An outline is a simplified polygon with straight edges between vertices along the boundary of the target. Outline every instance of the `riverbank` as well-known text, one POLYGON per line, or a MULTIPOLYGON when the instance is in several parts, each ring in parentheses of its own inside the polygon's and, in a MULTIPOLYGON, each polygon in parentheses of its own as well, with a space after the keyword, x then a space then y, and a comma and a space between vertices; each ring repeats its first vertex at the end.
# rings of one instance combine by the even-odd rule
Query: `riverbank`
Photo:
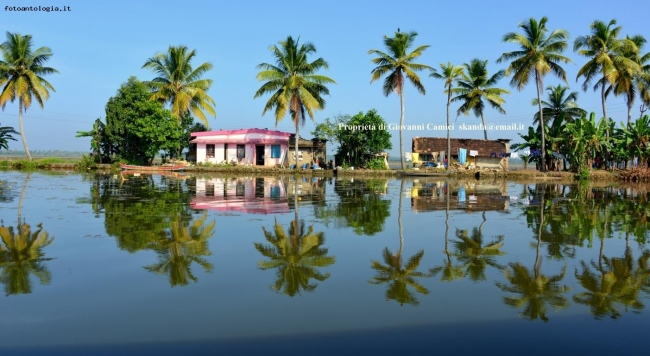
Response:
MULTIPOLYGON (((353 170, 294 170, 287 168, 244 166, 216 166, 212 167, 198 166, 188 166, 184 171, 190 173, 212 173, 268 175, 293 175, 330 177, 335 176, 358 177, 390 177, 407 176, 420 177, 433 176, 466 178, 471 177, 479 179, 501 178, 517 180, 521 179, 530 180, 551 180, 574 181, 576 176, 574 172, 542 172, 530 169, 524 169, 507 171, 485 170, 454 170, 450 172, 438 170, 361 170, 357 169, 353 170)), ((98 164, 94 167, 84 169, 76 162, 61 162, 60 160, 44 159, 43 160, 27 161, 4 160, 0 161, 0 168, 24 170, 37 169, 75 171, 118 171, 119 169, 116 165, 106 164, 98 164)), ((589 179, 595 181, 612 181, 623 180, 622 171, 591 170, 589 179)))

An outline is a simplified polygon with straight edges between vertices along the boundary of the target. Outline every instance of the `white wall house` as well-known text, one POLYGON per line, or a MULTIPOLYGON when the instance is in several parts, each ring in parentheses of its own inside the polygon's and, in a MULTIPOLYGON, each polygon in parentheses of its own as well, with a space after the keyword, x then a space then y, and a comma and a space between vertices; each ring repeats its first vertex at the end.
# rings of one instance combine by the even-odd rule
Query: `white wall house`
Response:
POLYGON ((197 132, 190 134, 193 138, 190 142, 196 144, 196 162, 217 164, 224 163, 233 163, 241 165, 268 166, 272 167, 286 162, 288 143, 291 133, 265 129, 250 128, 252 129, 228 130, 222 130, 203 132, 197 132))

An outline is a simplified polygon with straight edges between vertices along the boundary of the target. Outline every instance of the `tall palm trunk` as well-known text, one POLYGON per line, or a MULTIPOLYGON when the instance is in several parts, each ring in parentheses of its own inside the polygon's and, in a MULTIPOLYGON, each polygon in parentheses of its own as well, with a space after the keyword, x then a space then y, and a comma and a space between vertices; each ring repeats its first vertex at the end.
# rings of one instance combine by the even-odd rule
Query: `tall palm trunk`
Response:
POLYGON ((400 242, 400 246, 398 254, 401 258, 403 252, 404 242, 403 234, 402 221, 402 205, 404 186, 404 181, 402 178, 400 188, 399 204, 398 209, 398 226, 400 242))
POLYGON ((628 126, 631 122, 632 114, 632 110, 633 102, 634 98, 629 95, 627 95, 626 98, 627 107, 628 111, 628 122, 627 120, 628 126))
POLYGON ((486 126, 483 112, 481 112, 481 118, 484 131, 484 140, 488 141, 487 140, 487 128, 486 126))
POLYGON ((403 129, 405 113, 404 94, 403 89, 404 91, 403 84, 402 87, 399 89, 400 93, 401 112, 400 119, 400 148, 401 162, 401 166, 402 170, 405 170, 406 168, 404 152, 403 137, 403 129))
POLYGON ((449 210, 450 206, 449 197, 449 187, 448 182, 444 183, 447 185, 446 194, 445 201, 446 199, 446 211, 445 228, 446 226, 445 233, 445 253, 447 257, 447 263, 451 265, 451 256, 448 247, 449 222, 449 210))
POLYGON ((545 141, 545 127, 542 108, 541 94, 541 90, 543 83, 538 71, 535 69, 535 77, 537 93, 537 99, 539 109, 539 113, 541 130, 541 140, 540 169, 543 173, 547 171, 545 163, 546 148, 545 141))
POLYGON ((540 203, 540 219, 537 239, 536 256, 534 268, 535 272, 535 280, 541 273, 541 259, 540 254, 541 242, 541 238, 542 230, 544 222, 544 207, 545 205, 544 200, 544 196, 545 192, 542 192, 540 203))
POLYGON ((28 172, 25 179, 21 192, 19 199, 18 206, 18 225, 21 226, 22 212, 22 207, 28 183, 31 177, 31 172, 28 172))
MULTIPOLYGON (((601 87, 601 98, 603 114, 603 116, 607 121, 607 114, 606 105, 605 86, 606 79, 604 76, 603 79, 601 87)), ((609 131, 607 128, 607 136, 609 136, 609 131)))
POLYGON ((32 158, 30 154, 26 140, 24 127, 23 124, 23 115, 24 107, 23 100, 19 98, 19 128, 22 141, 25 152, 28 160, 32 162, 32 158))
POLYGON ((295 120, 296 121, 296 125, 295 144, 294 142, 295 148, 294 146, 295 152, 295 163, 296 161, 295 169, 298 169, 299 163, 298 149, 299 147, 299 125, 300 121, 298 116, 295 120))
MULTIPOLYGON (((452 87, 449 83, 448 90, 447 113, 447 148, 446 153, 447 157, 451 157, 450 152, 451 151, 450 144, 450 113, 451 91, 452 87)), ((447 170, 451 169, 450 168, 450 160, 447 160, 447 170)), ((441 161, 444 163, 445 157, 441 157, 441 161)))

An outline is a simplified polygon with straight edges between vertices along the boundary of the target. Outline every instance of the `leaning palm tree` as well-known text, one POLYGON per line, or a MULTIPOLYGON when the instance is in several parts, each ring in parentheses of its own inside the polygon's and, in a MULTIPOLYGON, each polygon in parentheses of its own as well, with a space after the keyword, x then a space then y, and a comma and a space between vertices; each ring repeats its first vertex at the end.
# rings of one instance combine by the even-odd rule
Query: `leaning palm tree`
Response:
POLYGON ((511 93, 507 90, 493 87, 503 77, 505 72, 502 69, 490 77, 488 73, 487 66, 488 61, 482 61, 478 59, 474 59, 469 63, 464 64, 465 71, 462 77, 458 82, 458 88, 452 89, 453 93, 458 94, 450 100, 463 102, 457 111, 457 115, 463 114, 468 115, 471 110, 476 116, 481 118, 484 131, 484 139, 487 140, 487 130, 484 117, 485 101, 496 110, 502 114, 506 113, 502 106, 505 102, 501 95, 511 93))
POLYGON ((31 105, 33 99, 43 108, 44 101, 48 99, 51 91, 55 91, 54 87, 42 76, 59 72, 55 69, 43 65, 53 56, 49 47, 40 47, 32 52, 32 36, 6 32, 6 42, 0 44, 0 50, 2 57, 0 61, 0 105, 4 111, 7 102, 13 102, 18 98, 19 120, 19 129, 24 149, 28 160, 32 160, 27 144, 23 122, 23 114, 31 105))
MULTIPOLYGON (((444 81, 444 85, 446 89, 445 92, 447 95, 447 113, 446 111, 447 119, 447 154, 449 155, 451 151, 450 142, 450 106, 452 99, 452 90, 454 83, 458 81, 462 78, 463 74, 463 66, 454 66, 449 62, 446 64, 440 64, 441 72, 439 73, 435 68, 431 70, 433 72, 429 75, 434 78, 439 79, 444 81)), ((450 170, 450 164, 446 167, 450 170)), ((444 157, 441 158, 444 160, 444 157)))
POLYGON ((202 257, 211 255, 207 241, 214 235, 215 220, 206 224, 208 216, 205 211, 202 216, 189 223, 185 222, 181 215, 177 215, 172 219, 170 229, 163 232, 159 238, 151 243, 149 247, 158 253, 158 262, 152 265, 143 267, 148 271, 158 274, 167 275, 171 286, 184 286, 199 279, 192 273, 191 268, 193 263, 200 265, 206 273, 212 271, 213 265, 202 257))
POLYGON ((601 99, 602 103, 603 117, 608 118, 606 107, 606 90, 607 84, 614 84, 617 80, 620 68, 638 69, 638 65, 632 60, 625 57, 624 53, 629 50, 629 46, 633 44, 628 41, 619 39, 618 36, 621 30, 621 26, 615 27, 617 21, 613 19, 607 24, 601 21, 597 20, 590 25, 591 31, 590 35, 585 36, 581 36, 575 39, 573 48, 578 54, 589 58, 589 61, 582 66, 578 72, 576 79, 577 81, 581 76, 585 78, 582 87, 585 92, 594 78, 599 77, 594 86, 594 90, 601 88, 601 99))
POLYGON ((296 168, 298 168, 298 155, 299 127, 305 124, 307 114, 313 120, 315 110, 323 110, 326 103, 322 96, 330 94, 326 84, 336 84, 334 80, 324 75, 316 74, 320 69, 328 69, 328 63, 321 57, 309 63, 308 56, 316 52, 315 46, 309 42, 301 44, 290 36, 285 40, 276 45, 272 46, 270 50, 275 59, 275 64, 263 63, 256 67, 262 71, 257 74, 257 79, 265 82, 255 94, 254 99, 266 94, 272 94, 264 108, 262 115, 275 108, 276 127, 284 117, 288 109, 296 130, 295 137, 295 152, 296 168))
POLYGON ((425 89, 421 82, 419 76, 414 72, 427 69, 431 70, 432 68, 426 65, 412 62, 417 58, 430 46, 427 45, 419 46, 409 53, 408 51, 417 36, 416 32, 403 33, 398 29, 393 37, 384 36, 384 43, 389 53, 387 53, 377 50, 371 50, 367 53, 378 56, 370 61, 374 64, 378 66, 372 70, 371 83, 386 75, 383 86, 383 92, 385 96, 389 96, 393 92, 400 96, 401 111, 400 120, 400 145, 401 165, 402 169, 406 168, 404 153, 403 136, 403 129, 405 112, 404 99, 404 75, 421 94, 425 94, 425 89))
POLYGON ((169 46, 167 53, 158 53, 146 61, 142 68, 151 69, 158 76, 152 80, 144 82, 152 91, 152 99, 164 103, 170 103, 172 114, 180 121, 183 115, 189 112, 198 118, 204 125, 209 126, 204 110, 210 115, 217 116, 214 107, 215 102, 207 93, 212 83, 212 79, 200 79, 204 74, 212 68, 212 64, 208 62, 203 63, 194 69, 191 62, 196 55, 196 51, 182 46, 169 46))
POLYGON ((328 255, 328 248, 322 247, 325 242, 324 232, 315 233, 311 225, 306 230, 304 220, 294 220, 290 225, 286 234, 281 224, 276 220, 273 231, 268 231, 262 227, 266 240, 269 244, 254 243, 255 249, 268 259, 258 262, 259 268, 263 270, 276 269, 276 280, 271 288, 276 292, 281 292, 291 297, 303 290, 309 292, 314 291, 318 286, 310 280, 324 281, 330 277, 329 273, 322 274, 318 269, 335 264, 335 257, 328 255))
MULTIPOLYGON (((546 89, 548 93, 547 100, 542 100, 542 115, 547 118, 557 119, 564 114, 565 122, 570 122, 586 113, 586 111, 578 106, 577 102, 578 92, 574 91, 569 93, 569 87, 560 85, 555 86, 548 86, 546 89)), ((533 125, 537 125, 541 128, 539 125, 540 121, 540 114, 538 111, 534 117, 533 125)), ((539 105, 538 99, 534 98, 532 101, 532 105, 539 105)))
MULTIPOLYGON (((503 42, 513 42, 521 48, 517 51, 504 53, 497 61, 499 63, 505 61, 511 61, 505 72, 506 76, 513 75, 510 84, 522 91, 532 77, 535 80, 540 118, 540 126, 544 128, 544 114, 542 110, 541 95, 543 88, 543 79, 550 71, 566 83, 566 73, 560 64, 573 62, 561 54, 567 47, 568 32, 560 29, 552 31, 549 35, 546 26, 547 18, 543 16, 540 22, 533 18, 517 25, 523 30, 523 34, 511 32, 503 36, 503 42)), ((544 129, 541 133, 541 148, 542 152, 540 166, 541 171, 546 172, 545 158, 546 150, 544 129)))

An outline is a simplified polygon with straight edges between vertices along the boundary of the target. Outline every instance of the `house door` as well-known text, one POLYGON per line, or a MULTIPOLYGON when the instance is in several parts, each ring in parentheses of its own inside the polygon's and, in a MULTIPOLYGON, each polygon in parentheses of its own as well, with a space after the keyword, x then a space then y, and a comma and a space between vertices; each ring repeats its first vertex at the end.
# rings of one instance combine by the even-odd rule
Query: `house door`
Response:
POLYGON ((256 145, 255 158, 256 156, 255 164, 261 166, 265 165, 264 164, 264 156, 265 146, 263 145, 256 145))

